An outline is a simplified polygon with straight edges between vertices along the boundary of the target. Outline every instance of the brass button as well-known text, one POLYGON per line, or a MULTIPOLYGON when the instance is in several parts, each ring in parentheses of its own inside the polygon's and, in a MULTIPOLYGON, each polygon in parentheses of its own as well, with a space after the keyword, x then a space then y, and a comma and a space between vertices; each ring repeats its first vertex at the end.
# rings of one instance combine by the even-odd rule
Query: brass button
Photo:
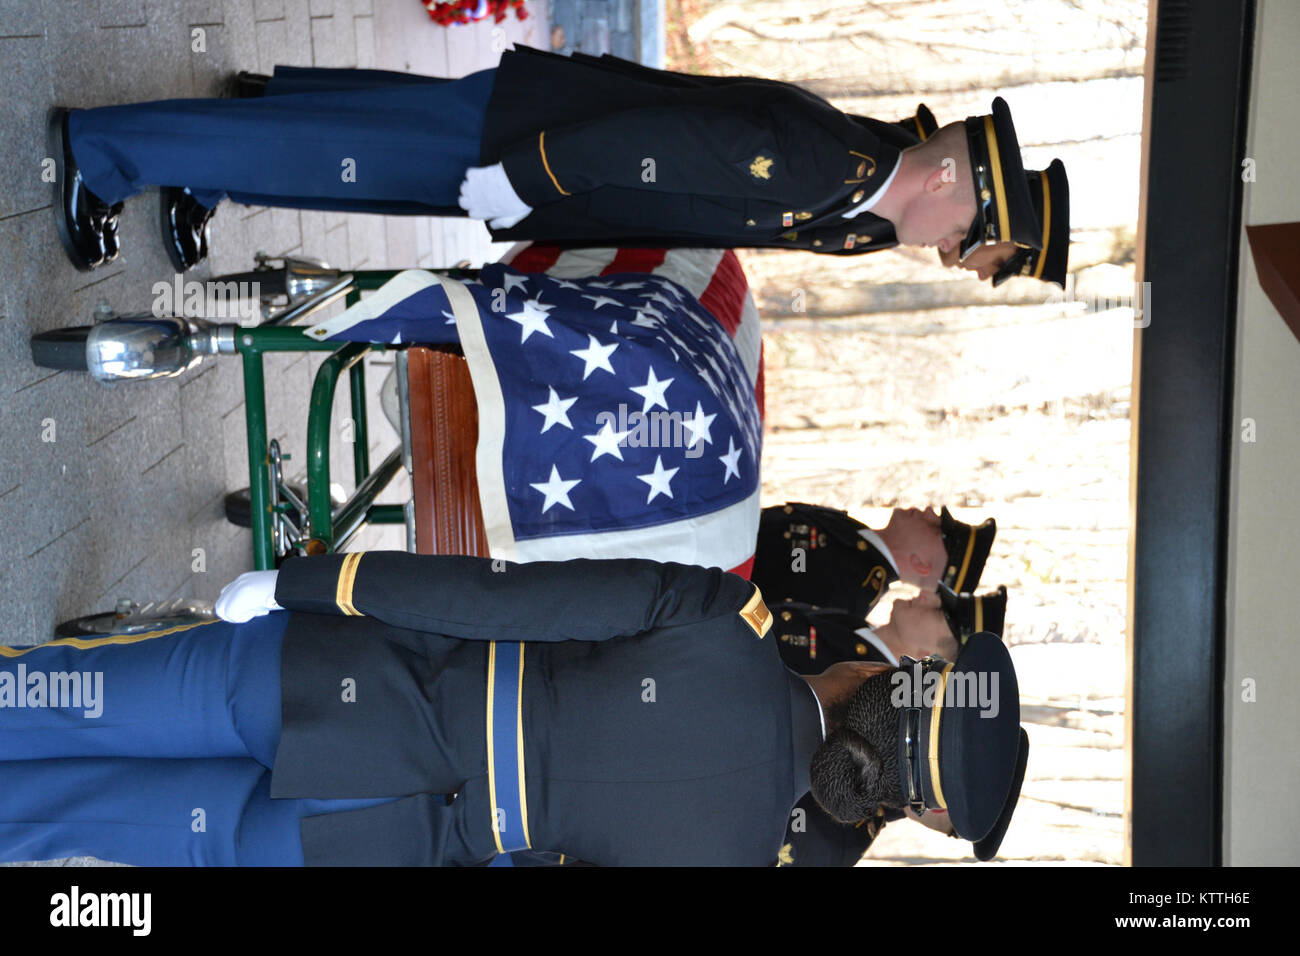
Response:
POLYGON ((855 647, 856 653, 860 656, 865 656, 867 653, 867 647, 864 643, 858 642, 855 647))
POLYGON ((858 165, 856 172, 856 178, 863 178, 866 170, 867 165, 865 161, 861 161, 858 165))
POLYGON ((792 616, 791 612, 787 610, 782 612, 781 616, 783 621, 787 621, 791 620, 792 616))
POLYGON ((867 550, 867 543, 864 539, 859 539, 857 543, 858 550, 867 550))
POLYGON ((791 532, 787 531, 783 533, 783 537, 786 539, 790 539, 791 537, 791 532))
POLYGON ((865 194, 865 190, 859 189, 854 192, 851 198, 851 201, 856 204, 863 200, 865 194))
POLYGON ((822 240, 818 239, 813 241, 813 245, 819 247, 823 244, 822 240))
POLYGON ((783 509, 784 513, 788 514, 792 513, 794 509, 791 505, 785 505, 783 509))
POLYGON ((756 224, 755 220, 753 219, 747 219, 746 221, 746 225, 749 226, 755 226, 756 224))

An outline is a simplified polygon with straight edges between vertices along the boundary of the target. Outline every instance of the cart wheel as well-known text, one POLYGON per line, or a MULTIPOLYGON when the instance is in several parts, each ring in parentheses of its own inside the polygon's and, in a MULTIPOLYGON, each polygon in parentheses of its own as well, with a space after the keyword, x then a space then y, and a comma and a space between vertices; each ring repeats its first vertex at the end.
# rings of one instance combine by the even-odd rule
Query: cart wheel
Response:
POLYGON ((88 371, 86 348, 87 339, 92 329, 91 325, 59 329, 33 336, 30 340, 32 359, 35 365, 46 368, 81 371, 88 371))
MULTIPOLYGON (((251 527, 251 500, 249 487, 226 494, 224 501, 225 515, 227 520, 238 527, 251 527)), ((307 501, 307 490, 305 486, 299 485, 289 485, 300 500, 307 501)), ((300 525, 305 516, 295 511, 290 514, 300 525)))

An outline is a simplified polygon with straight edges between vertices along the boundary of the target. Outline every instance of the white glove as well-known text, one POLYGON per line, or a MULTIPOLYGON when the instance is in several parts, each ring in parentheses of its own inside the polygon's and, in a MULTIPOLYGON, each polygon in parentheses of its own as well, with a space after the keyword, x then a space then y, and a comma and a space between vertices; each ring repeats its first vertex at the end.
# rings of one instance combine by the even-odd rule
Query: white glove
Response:
POLYGON ((487 167, 472 167, 468 169, 459 193, 459 205, 473 218, 486 221, 494 228, 510 228, 532 213, 532 207, 523 202, 511 184, 502 163, 487 167))
POLYGON ((234 623, 243 623, 274 610, 283 610, 275 601, 275 593, 278 570, 245 572, 223 588, 215 604, 215 611, 222 620, 234 623))

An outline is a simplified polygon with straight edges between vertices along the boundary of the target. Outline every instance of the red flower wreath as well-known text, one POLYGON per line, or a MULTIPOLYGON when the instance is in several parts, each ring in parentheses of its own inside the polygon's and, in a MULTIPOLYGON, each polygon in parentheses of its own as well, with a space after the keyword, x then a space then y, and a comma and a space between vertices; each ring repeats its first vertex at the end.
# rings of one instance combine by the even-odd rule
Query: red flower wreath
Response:
POLYGON ((449 26, 479 21, 491 15, 496 23, 501 23, 512 9, 520 21, 529 17, 524 0, 454 0, 454 2, 438 2, 438 0, 422 0, 423 5, 434 22, 442 26, 449 26))

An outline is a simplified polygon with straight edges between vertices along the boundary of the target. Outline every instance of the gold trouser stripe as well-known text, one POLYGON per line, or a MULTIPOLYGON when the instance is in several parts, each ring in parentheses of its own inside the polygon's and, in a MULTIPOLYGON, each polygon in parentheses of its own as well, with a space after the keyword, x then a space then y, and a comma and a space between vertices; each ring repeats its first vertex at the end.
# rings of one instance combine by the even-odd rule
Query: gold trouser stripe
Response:
POLYGON ((998 145, 996 138, 992 115, 985 115, 986 140, 993 172, 999 219, 999 235, 1000 241, 1009 241, 1009 227, 1006 194, 998 145))
POLYGON ((983 619, 982 598, 978 596, 974 598, 975 608, 975 632, 979 633, 983 631, 983 619))
POLYGON ((524 753, 524 741, 522 727, 522 708, 523 698, 522 689, 526 644, 521 643, 520 648, 517 699, 517 721, 516 725, 517 743, 518 775, 519 798, 522 821, 523 834, 526 843, 531 849, 531 839, 528 826, 528 816, 526 794, 526 783, 524 753))
POLYGON ((496 642, 490 642, 488 663, 487 684, 486 733, 491 823, 494 840, 499 854, 505 852, 500 837, 497 812, 496 785, 494 767, 494 689, 496 658, 496 642))
POLYGON ((1048 248, 1051 223, 1051 203, 1048 177, 1045 171, 1040 178, 1043 194, 1043 229, 1041 245, 1042 247, 1038 254, 1038 261, 1033 274, 1033 278, 1040 278, 1044 268, 1048 248))
POLYGON ((136 635, 111 635, 95 638, 63 638, 27 647, 10 647, 0 646, 0 657, 12 658, 22 656, 33 651, 52 646, 69 646, 81 649, 91 649, 96 647, 112 645, 125 645, 162 637, 210 624, 217 623, 217 619, 199 621, 136 635))
POLYGON ((356 608, 353 603, 353 593, 358 566, 361 558, 365 552, 350 552, 345 557, 340 570, 336 588, 336 604, 343 614, 350 616, 363 616, 356 608))
POLYGON ((932 708, 929 741, 929 758, 931 785, 940 808, 948 809, 941 785, 939 757, 939 733, 948 677, 955 664, 949 663, 943 670, 937 695, 932 708))
POLYGON ((965 578, 973 553, 973 549, 976 535, 973 525, 969 532, 968 543, 965 552, 960 570, 954 582, 954 592, 961 593, 964 589, 965 578))
POLYGON ((572 195, 561 187, 549 164, 544 143, 545 131, 543 130, 539 135, 539 149, 542 161, 545 169, 554 186, 561 195, 566 196, 572 195))

